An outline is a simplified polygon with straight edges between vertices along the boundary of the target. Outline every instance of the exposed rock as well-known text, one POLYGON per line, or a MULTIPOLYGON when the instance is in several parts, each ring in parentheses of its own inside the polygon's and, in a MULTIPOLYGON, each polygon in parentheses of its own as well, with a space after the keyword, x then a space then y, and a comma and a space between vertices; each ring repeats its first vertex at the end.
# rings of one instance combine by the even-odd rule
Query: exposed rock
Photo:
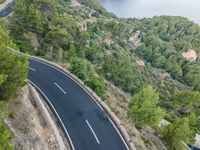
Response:
POLYGON ((196 139, 195 146, 200 147, 200 135, 198 134, 196 134, 195 141, 196 139))
POLYGON ((45 112, 46 112, 48 112, 48 108, 44 111, 43 107, 36 101, 39 100, 42 102, 41 98, 36 100, 37 97, 33 95, 33 89, 27 85, 21 89, 16 97, 10 104, 9 107, 9 118, 4 120, 4 121, 7 125, 15 137, 11 141, 11 143, 16 150, 51 150, 49 149, 56 150, 65 150, 69 149, 69 148, 66 141, 64 140, 65 145, 60 145, 60 142, 56 139, 63 139, 62 137, 58 138, 57 138, 59 133, 60 136, 59 132, 55 130, 55 124, 52 123, 52 118, 51 121, 48 115, 48 118, 45 112))
POLYGON ((169 124, 170 124, 170 122, 164 119, 162 119, 159 124, 159 127, 165 126, 169 124))
POLYGON ((156 133, 151 127, 147 126, 145 126, 141 131, 141 132, 143 136, 144 139, 145 137, 146 142, 148 142, 151 147, 152 150, 167 150, 166 146, 164 145, 162 140, 157 136, 159 135, 155 135, 156 133))
POLYGON ((144 61, 140 59, 141 60, 136 60, 136 63, 140 66, 142 67, 146 65, 145 64, 144 61))
POLYGON ((186 52, 184 52, 183 51, 182 56, 188 60, 192 61, 196 61, 198 56, 197 55, 196 51, 192 49, 190 49, 186 52))
POLYGON ((130 36, 129 39, 130 42, 136 42, 134 41, 138 40, 138 36, 140 35, 140 31, 137 31, 137 32, 130 36))
POLYGON ((110 48, 111 44, 115 43, 110 39, 106 38, 105 40, 104 38, 104 43, 108 46, 109 46, 110 48))
POLYGON ((54 142, 56 139, 54 135, 52 135, 49 140, 50 142, 54 142))
POLYGON ((76 0, 71 0, 71 2, 70 6, 73 7, 81 7, 82 5, 76 0))
POLYGON ((140 42, 139 36, 141 33, 142 32, 138 31, 137 32, 130 36, 129 35, 128 41, 132 43, 133 47, 134 48, 138 47, 141 43, 141 40, 140 42))

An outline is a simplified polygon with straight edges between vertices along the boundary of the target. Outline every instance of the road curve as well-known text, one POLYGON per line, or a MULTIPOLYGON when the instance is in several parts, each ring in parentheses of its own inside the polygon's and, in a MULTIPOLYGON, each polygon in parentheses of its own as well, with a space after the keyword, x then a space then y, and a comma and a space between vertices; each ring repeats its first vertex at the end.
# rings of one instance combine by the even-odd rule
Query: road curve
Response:
POLYGON ((0 10, 0 17, 5 17, 9 15, 12 11, 12 6, 16 5, 15 4, 15 0, 11 2, 6 5, 4 9, 0 10))
POLYGON ((31 83, 38 88, 45 98, 50 107, 54 110, 61 124, 70 143, 73 150, 127 150, 128 148, 118 131, 112 122, 107 116, 101 108, 97 105, 89 94, 76 82, 63 72, 52 66, 43 62, 29 58, 29 71, 28 78, 31 83))

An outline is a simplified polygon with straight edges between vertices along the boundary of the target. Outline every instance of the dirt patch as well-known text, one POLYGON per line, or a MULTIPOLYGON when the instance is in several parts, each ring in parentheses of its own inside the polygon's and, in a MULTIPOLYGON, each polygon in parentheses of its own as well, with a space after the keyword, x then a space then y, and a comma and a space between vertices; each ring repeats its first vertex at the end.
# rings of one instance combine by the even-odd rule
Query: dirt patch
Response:
POLYGON ((139 40, 138 36, 140 35, 140 31, 137 31, 137 32, 130 36, 129 37, 128 41, 129 39, 129 41, 134 43, 138 40, 139 40))
POLYGON ((144 67, 145 65, 144 61, 140 59, 141 60, 136 60, 136 62, 139 66, 144 67))
POLYGON ((75 0, 71 0, 71 2, 70 6, 73 7, 81 7, 82 6, 79 2, 75 0))
POLYGON ((134 49, 138 47, 139 45, 140 47, 141 41, 139 37, 140 34, 144 34, 139 31, 138 31, 132 35, 128 37, 128 41, 132 43, 133 45, 133 47, 134 49))
POLYGON ((182 56, 188 60, 192 61, 196 61, 197 57, 197 54, 195 50, 191 49, 190 48, 187 52, 183 52, 182 55, 182 56))
POLYGON ((53 128, 55 124, 53 125, 50 118, 46 115, 45 111, 40 108, 42 108, 37 101, 38 101, 37 97, 33 95, 33 89, 29 86, 27 85, 21 89, 18 94, 10 104, 9 107, 9 118, 4 120, 4 121, 8 126, 13 134, 14 134, 15 138, 12 139, 11 143, 14 147, 14 149, 19 150, 65 150, 69 149, 65 139, 61 136, 62 134, 61 132, 59 139, 58 136, 57 131, 53 128), (64 146, 59 143, 58 138, 60 141, 60 139, 64 141, 64 146))

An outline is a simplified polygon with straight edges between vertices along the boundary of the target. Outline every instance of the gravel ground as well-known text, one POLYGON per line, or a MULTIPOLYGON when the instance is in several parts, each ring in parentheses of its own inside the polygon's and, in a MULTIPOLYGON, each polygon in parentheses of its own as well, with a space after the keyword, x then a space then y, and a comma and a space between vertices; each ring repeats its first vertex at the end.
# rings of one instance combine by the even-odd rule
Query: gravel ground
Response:
POLYGON ((3 121, 7 124, 14 135, 15 138, 11 139, 11 143, 16 150, 68 150, 69 148, 67 141, 64 137, 63 135, 64 135, 55 122, 56 122, 54 118, 49 115, 53 115, 52 114, 48 108, 45 105, 40 98, 38 98, 35 94, 36 91, 29 85, 27 85, 21 89, 18 94, 14 99, 9 106, 9 118, 8 118, 3 121), (42 102, 43 106, 42 107, 40 102, 42 102))

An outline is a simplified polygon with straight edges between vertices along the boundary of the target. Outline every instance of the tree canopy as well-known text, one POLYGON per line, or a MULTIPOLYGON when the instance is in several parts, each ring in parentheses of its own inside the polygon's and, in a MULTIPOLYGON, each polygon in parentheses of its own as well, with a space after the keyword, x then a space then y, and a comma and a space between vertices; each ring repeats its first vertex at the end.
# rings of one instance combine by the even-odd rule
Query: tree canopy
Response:
POLYGON ((4 25, 4 21, 0 19, 0 149, 4 149, 9 150, 13 148, 9 145, 9 140, 11 136, 11 134, 4 123, 3 122, 4 115, 6 114, 7 102, 9 100, 14 96, 19 88, 26 83, 27 75, 27 67, 28 63, 27 62, 27 58, 23 56, 21 56, 15 53, 10 51, 7 47, 16 48, 17 50, 17 47, 12 41, 8 35, 8 33, 7 33, 4 25))
POLYGON ((133 95, 130 101, 129 106, 129 114, 128 112, 129 117, 133 118, 133 120, 135 123, 137 127, 142 127, 145 125, 156 125, 164 118, 165 112, 164 110, 157 106, 158 100, 159 100, 159 96, 158 93, 155 92, 152 87, 148 85, 147 87, 142 88, 140 92, 133 95))
POLYGON ((191 131, 189 126, 189 122, 188 118, 177 118, 174 123, 168 125, 164 127, 162 133, 163 137, 167 143, 169 149, 172 150, 182 150, 186 149, 185 145, 182 143, 185 142, 186 144, 190 143, 190 137, 191 131))

